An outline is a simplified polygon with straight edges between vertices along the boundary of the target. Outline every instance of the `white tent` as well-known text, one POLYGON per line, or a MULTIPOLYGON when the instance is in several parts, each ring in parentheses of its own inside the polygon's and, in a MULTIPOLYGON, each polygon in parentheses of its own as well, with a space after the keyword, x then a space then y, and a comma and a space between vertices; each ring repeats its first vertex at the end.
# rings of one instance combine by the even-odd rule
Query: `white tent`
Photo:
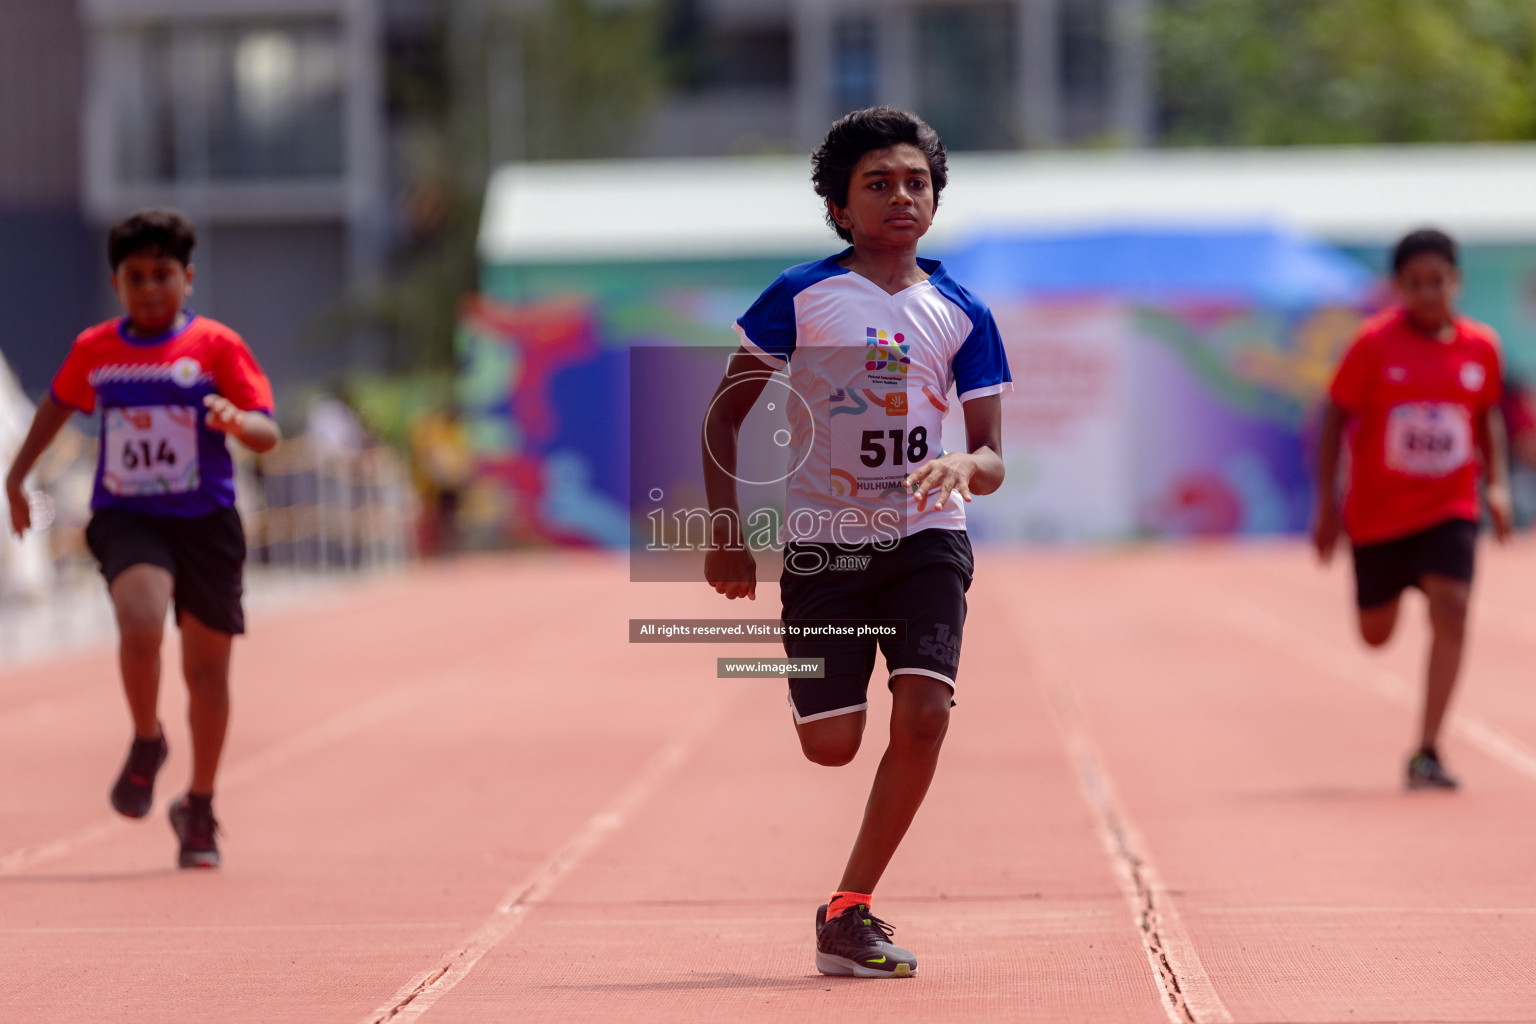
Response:
MULTIPOLYGON (((928 243, 935 249, 990 232, 1109 226, 1286 224, 1339 243, 1386 244, 1415 226, 1438 225, 1468 242, 1536 242, 1536 144, 1503 145, 1132 151, 953 155, 950 180, 928 243)), ((728 258, 822 253, 838 243, 824 223, 809 184, 809 162, 803 157, 511 164, 498 169, 489 182, 479 244, 481 259, 490 264, 728 258)))

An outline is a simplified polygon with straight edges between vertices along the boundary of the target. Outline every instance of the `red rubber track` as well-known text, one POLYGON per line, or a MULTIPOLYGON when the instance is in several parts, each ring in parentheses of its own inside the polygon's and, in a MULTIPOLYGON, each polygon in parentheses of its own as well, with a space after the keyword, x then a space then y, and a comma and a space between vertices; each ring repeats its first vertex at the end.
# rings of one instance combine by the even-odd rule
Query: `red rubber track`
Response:
POLYGON ((876 683, 865 750, 845 769, 818 768, 799 756, 780 682, 714 679, 716 656, 780 653, 765 645, 627 645, 629 616, 775 617, 777 592, 730 605, 700 585, 629 585, 623 562, 603 556, 476 559, 338 590, 316 605, 261 613, 236 651, 235 715, 217 807, 225 829, 222 871, 178 873, 163 809, 188 772, 185 704, 169 647, 163 714, 172 749, 150 821, 114 819, 105 800, 130 734, 109 649, 0 673, 0 963, 0 1021, 591 1021, 1016 1020, 1073 1022, 1536 1021, 1536 689, 1529 685, 1536 648, 1536 547, 1483 551, 1466 679, 1443 750, 1467 786, 1460 795, 1404 793, 1399 775, 1414 732, 1425 633, 1422 602, 1409 602, 1402 633, 1385 652, 1368 652, 1352 637, 1346 569, 1317 570, 1298 544, 1044 554, 980 550, 956 708, 937 782, 875 900, 922 965, 918 978, 879 983, 823 978, 812 969, 811 915, 838 878, 883 741, 889 698, 876 683))

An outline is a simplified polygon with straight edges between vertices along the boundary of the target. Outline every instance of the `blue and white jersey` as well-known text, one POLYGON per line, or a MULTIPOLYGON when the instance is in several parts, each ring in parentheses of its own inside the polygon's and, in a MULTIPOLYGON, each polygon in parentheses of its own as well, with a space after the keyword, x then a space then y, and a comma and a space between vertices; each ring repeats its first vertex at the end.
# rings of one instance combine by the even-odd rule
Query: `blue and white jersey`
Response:
POLYGON ((951 278, 937 260, 917 260, 929 278, 894 294, 839 265, 848 252, 785 270, 734 325, 744 348, 774 368, 788 366, 790 385, 800 400, 789 403, 793 466, 789 477, 784 539, 825 543, 850 544, 893 539, 929 528, 965 529, 964 499, 955 497, 936 510, 932 495, 921 512, 902 486, 905 475, 946 451, 941 425, 954 393, 962 403, 1013 389, 1000 333, 988 308, 951 278))

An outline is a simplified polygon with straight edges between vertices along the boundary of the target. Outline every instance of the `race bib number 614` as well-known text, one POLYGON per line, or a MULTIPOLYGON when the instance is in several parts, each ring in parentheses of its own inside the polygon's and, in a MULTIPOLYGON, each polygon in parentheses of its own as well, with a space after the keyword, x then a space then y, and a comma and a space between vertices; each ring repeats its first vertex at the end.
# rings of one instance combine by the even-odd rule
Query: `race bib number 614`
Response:
POLYGON ((103 486, 109 493, 123 497, 187 493, 197 489, 200 483, 197 437, 199 410, 192 406, 164 405, 104 409, 103 486))

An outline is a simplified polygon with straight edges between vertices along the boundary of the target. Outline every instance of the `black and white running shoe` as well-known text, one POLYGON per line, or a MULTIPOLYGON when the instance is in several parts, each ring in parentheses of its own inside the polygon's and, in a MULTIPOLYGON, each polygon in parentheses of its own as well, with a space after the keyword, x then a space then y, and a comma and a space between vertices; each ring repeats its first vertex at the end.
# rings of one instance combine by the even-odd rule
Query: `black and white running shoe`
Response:
POLYGON ((220 855, 216 840, 219 829, 211 807, 211 797, 199 798, 189 793, 178 798, 169 809, 170 822, 180 842, 179 864, 180 868, 215 868, 220 866, 220 855))
POLYGON ((818 908, 816 919, 817 942, 816 967, 822 974, 871 978, 909 977, 918 973, 915 955, 889 942, 895 928, 871 914, 868 904, 858 904, 829 921, 825 918, 828 906, 824 904, 818 908))
POLYGON ((1460 787, 1458 780, 1449 774, 1440 762, 1437 752, 1432 748, 1423 748, 1409 760, 1406 771, 1406 786, 1411 789, 1445 789, 1454 790, 1460 787))
POLYGON ((156 776, 166 759, 168 749, 163 732, 155 740, 144 740, 135 736, 123 768, 110 794, 110 802, 118 813, 131 818, 142 818, 148 814, 153 804, 153 788, 156 776))

